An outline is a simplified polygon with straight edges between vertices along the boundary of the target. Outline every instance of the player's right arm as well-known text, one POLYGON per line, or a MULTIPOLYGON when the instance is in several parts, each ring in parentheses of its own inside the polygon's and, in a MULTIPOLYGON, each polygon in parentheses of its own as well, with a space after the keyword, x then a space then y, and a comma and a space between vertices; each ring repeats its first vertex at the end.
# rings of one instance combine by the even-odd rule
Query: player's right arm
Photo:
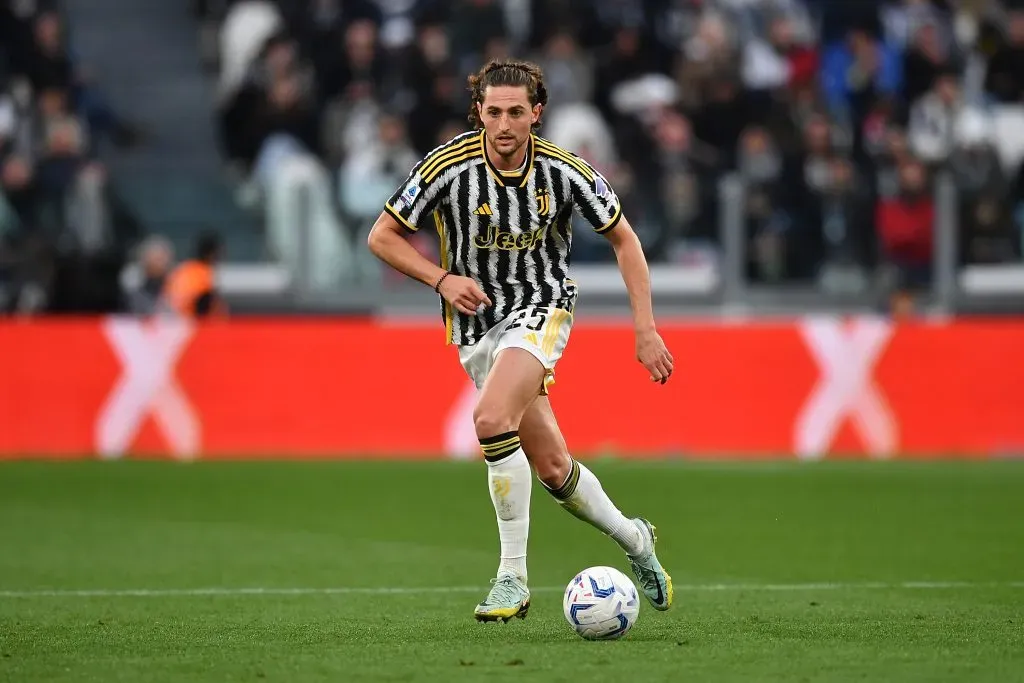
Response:
POLYGON ((421 162, 412 172, 406 183, 388 202, 371 230, 367 242, 371 252, 394 269, 433 288, 461 313, 474 316, 480 303, 491 306, 491 302, 472 278, 450 274, 419 253, 407 239, 406 235, 416 231, 419 218, 430 214, 438 200, 439 192, 428 192, 420 176, 421 162))

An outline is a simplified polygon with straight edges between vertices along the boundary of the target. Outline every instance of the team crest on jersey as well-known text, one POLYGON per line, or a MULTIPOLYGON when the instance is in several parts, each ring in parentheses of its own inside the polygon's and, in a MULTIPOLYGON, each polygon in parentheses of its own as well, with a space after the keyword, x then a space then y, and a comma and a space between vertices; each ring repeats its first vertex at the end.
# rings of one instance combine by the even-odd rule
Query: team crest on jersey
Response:
POLYGON ((550 210, 550 194, 545 188, 537 191, 536 195, 537 203, 537 212, 539 216, 547 216, 550 210))

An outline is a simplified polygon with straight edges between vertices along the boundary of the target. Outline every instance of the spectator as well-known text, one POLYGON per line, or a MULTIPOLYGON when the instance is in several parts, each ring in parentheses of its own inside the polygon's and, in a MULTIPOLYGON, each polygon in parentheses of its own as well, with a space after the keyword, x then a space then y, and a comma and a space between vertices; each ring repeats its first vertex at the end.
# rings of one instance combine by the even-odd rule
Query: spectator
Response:
POLYGON ((56 90, 66 93, 68 109, 79 112, 95 136, 108 137, 120 146, 132 146, 141 139, 141 134, 117 115, 95 85, 87 82, 70 54, 61 17, 56 11, 43 10, 34 20, 34 42, 25 58, 24 72, 35 91, 56 90))
POLYGON ((379 119, 377 135, 358 150, 348 156, 340 171, 340 203, 352 226, 352 250, 361 256, 356 265, 364 276, 371 281, 380 275, 379 261, 365 250, 357 248, 365 243, 367 236, 383 205, 419 159, 420 155, 410 145, 402 119, 392 114, 385 114, 379 119))
POLYGON ((744 92, 736 80, 723 76, 708 86, 708 98, 692 115, 695 136, 714 149, 731 167, 736 157, 737 145, 743 130, 757 118, 757 114, 748 107, 744 92))
MULTIPOLYGON (((424 23, 419 30, 416 43, 407 50, 402 66, 405 77, 405 86, 410 92, 413 102, 409 107, 408 126, 409 136, 416 151, 424 155, 439 144, 438 132, 446 122, 456 118, 464 122, 464 107, 459 95, 461 85, 448 34, 442 23, 424 23)), ((460 122, 458 132, 464 132, 465 124, 460 122)))
POLYGON ((205 233, 198 239, 194 258, 183 262, 174 269, 167 278, 162 293, 163 303, 177 315, 187 318, 198 318, 219 317, 227 314, 227 307, 218 291, 216 280, 216 267, 222 253, 222 241, 215 233, 205 233))
POLYGON ((1008 205, 1008 182, 997 152, 989 137, 987 120, 978 113, 961 119, 957 132, 957 143, 950 157, 948 165, 958 196, 959 211, 958 215, 961 261, 967 263, 1002 263, 1017 258, 1018 249, 1013 236, 1013 224, 1008 205))
POLYGON ((17 312, 21 314, 33 314, 45 311, 53 275, 53 257, 51 243, 41 231, 37 230, 37 193, 31 165, 22 157, 12 156, 4 160, 0 169, 0 185, 2 189, 4 222, 0 234, 0 312, 17 312))
POLYGON ((741 137, 738 155, 738 169, 746 189, 746 231, 754 247, 751 251, 753 274, 756 279, 767 281, 779 280, 783 275, 786 267, 785 248, 790 222, 778 200, 781 194, 779 185, 783 177, 783 164, 781 155, 765 129, 759 126, 751 126, 746 129, 741 137))
POLYGON ((984 197, 978 201, 965 205, 965 211, 961 212, 961 244, 962 262, 972 264, 1000 264, 1019 263, 1021 259, 1021 249, 1020 232, 1016 227, 1005 203, 990 197, 984 197))
POLYGON ((874 156, 872 169, 875 176, 875 196, 885 199, 897 196, 900 191, 900 168, 912 158, 905 130, 897 126, 891 126, 886 129, 878 150, 874 156))
POLYGON ((986 117, 979 112, 971 111, 962 116, 957 122, 957 127, 954 133, 954 145, 948 160, 948 167, 951 172, 962 202, 971 203, 986 197, 997 202, 1002 199, 1006 190, 1006 178, 1001 162, 989 134, 989 126, 986 117))
MULTIPOLYGON (((713 106, 715 101, 722 99, 714 93, 721 93, 726 86, 733 95, 737 92, 740 68, 736 37, 730 30, 725 18, 721 14, 709 11, 700 18, 695 34, 684 43, 681 63, 678 72, 681 89, 686 93, 692 93, 685 102, 690 108, 713 106)), ((739 133, 738 129, 733 132, 734 143, 739 133)))
POLYGON ((173 248, 168 240, 160 236, 155 236, 145 239, 138 248, 137 264, 140 272, 141 280, 135 287, 127 287, 124 293, 128 312, 134 315, 149 316, 162 312, 164 308, 163 293, 174 259, 173 248))
POLYGON ((754 91, 775 90, 782 88, 799 89, 812 83, 818 69, 818 55, 815 49, 798 41, 794 19, 786 15, 777 15, 770 22, 767 38, 755 37, 743 47, 743 79, 746 87, 754 91))
POLYGON ((938 77, 949 70, 952 65, 948 41, 944 41, 940 33, 941 29, 936 22, 930 22, 920 26, 913 35, 913 40, 904 54, 903 67, 905 82, 904 96, 907 102, 915 102, 929 91, 938 77))
POLYGON ((29 230, 33 229, 37 222, 37 186, 32 165, 25 157, 15 155, 11 155, 2 160, 0 168, 0 185, 11 214, 11 220, 19 226, 29 230))
POLYGON ((546 84, 553 108, 592 101, 594 92, 594 70, 591 58, 581 50, 574 36, 566 31, 557 31, 551 35, 546 44, 545 49, 538 62, 544 71, 546 84))
POLYGON ((820 284, 825 290, 847 292, 863 291, 868 284, 867 271, 874 265, 876 244, 874 225, 873 197, 853 162, 846 158, 835 158, 831 164, 828 184, 815 209, 820 220, 822 251, 817 276, 820 284))
POLYGON ((996 50, 989 61, 985 83, 985 90, 993 95, 998 100, 1004 103, 1024 104, 1024 8, 1019 8, 1009 12, 1008 23, 1008 40, 996 50))
POLYGON ((288 135, 312 153, 320 150, 319 109, 316 102, 312 74, 300 58, 297 46, 287 34, 279 34, 270 38, 263 47, 260 57, 252 64, 243 83, 222 112, 220 127, 222 143, 229 158, 241 163, 246 169, 251 169, 260 155, 265 142, 275 134, 288 135))
POLYGON ((878 19, 887 42, 902 51, 907 50, 924 29, 929 27, 940 31, 940 39, 945 42, 951 38, 952 27, 945 15, 948 3, 944 0, 898 0, 882 4, 878 11, 878 19))
POLYGON ((652 170, 645 170, 646 165, 635 162, 637 191, 642 199, 648 196, 642 189, 649 187, 658 189, 655 201, 644 199, 645 203, 660 209, 665 226, 665 234, 660 249, 670 254, 674 251, 672 242, 678 239, 707 244, 715 244, 717 232, 714 225, 716 199, 714 181, 715 170, 718 160, 716 153, 701 141, 695 139, 690 121, 682 112, 667 108, 654 123, 651 141, 655 150, 652 170))
POLYGON ((904 316, 912 312, 913 302, 913 293, 930 284, 933 259, 933 230, 935 218, 934 201, 929 191, 927 170, 924 164, 916 160, 908 160, 902 164, 899 170, 899 195, 879 202, 876 219, 884 258, 894 276, 894 290, 890 299, 891 309, 895 315, 904 316))
POLYGON ((38 181, 40 190, 46 198, 60 198, 69 191, 78 173, 87 161, 88 139, 85 124, 67 108, 67 92, 59 89, 48 89, 40 93, 37 110, 39 114, 37 135, 38 153, 38 181))
POLYGON ((348 27, 357 22, 368 21, 378 27, 383 23, 380 8, 371 0, 311 0, 307 3, 295 3, 291 6, 296 15, 293 19, 297 38, 318 72, 327 73, 335 65, 337 46, 343 44, 348 27))
POLYGON ((74 82, 73 66, 64 43, 60 18, 55 12, 47 11, 38 15, 34 24, 34 32, 35 40, 27 59, 26 71, 32 85, 37 91, 46 88, 70 89, 74 82))
POLYGON ((366 96, 380 96, 385 76, 385 63, 378 45, 378 28, 371 19, 360 19, 347 25, 339 50, 325 57, 320 71, 321 77, 319 85, 325 102, 335 98, 356 99, 366 96))
POLYGON ((957 130, 963 118, 968 115, 983 116, 965 102, 957 72, 952 69, 945 69, 939 72, 930 91, 912 106, 908 132, 911 148, 915 155, 927 163, 934 166, 946 162, 956 143, 957 130))
POLYGON ((898 50, 871 34, 867 28, 856 26, 847 32, 845 40, 827 47, 822 58, 822 85, 826 101, 832 113, 853 123, 853 127, 859 127, 875 98, 900 96, 903 85, 902 59, 898 50))

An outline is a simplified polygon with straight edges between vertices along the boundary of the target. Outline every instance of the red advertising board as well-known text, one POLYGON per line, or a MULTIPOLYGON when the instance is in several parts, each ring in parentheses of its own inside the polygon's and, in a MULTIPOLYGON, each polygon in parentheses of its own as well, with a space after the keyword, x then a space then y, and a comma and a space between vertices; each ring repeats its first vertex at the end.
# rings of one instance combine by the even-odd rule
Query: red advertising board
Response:
MULTIPOLYGON (((0 458, 45 457, 58 458, 154 456, 185 458, 389 457, 402 458, 478 457, 471 417, 475 392, 436 325, 331 320, 231 320, 194 326, 183 322, 106 318, 93 320, 0 322, 0 458)), ((773 322, 672 322, 660 328, 677 362, 674 378, 666 385, 653 385, 634 358, 632 330, 626 325, 577 322, 557 374, 551 397, 572 452, 583 457, 608 451, 627 457, 993 457, 1024 450, 1024 322, 1004 321, 894 324, 882 319, 825 317, 773 322)))

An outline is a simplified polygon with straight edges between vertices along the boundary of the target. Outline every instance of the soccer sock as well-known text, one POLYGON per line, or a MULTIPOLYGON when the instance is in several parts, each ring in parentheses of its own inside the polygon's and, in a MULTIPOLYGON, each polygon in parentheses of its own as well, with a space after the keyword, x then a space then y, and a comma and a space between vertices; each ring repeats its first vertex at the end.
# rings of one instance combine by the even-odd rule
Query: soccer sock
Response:
POLYGON ((527 578, 527 566, 526 562, 532 477, 530 464, 521 446, 517 431, 479 439, 488 467, 488 480, 491 499, 496 512, 501 552, 498 574, 512 572, 525 582, 527 578))
POLYGON ((561 486, 554 489, 545 487, 562 507, 578 518, 587 522, 611 537, 629 555, 638 555, 644 551, 644 540, 635 523, 623 515, 610 499, 594 474, 572 458, 570 472, 561 486))

